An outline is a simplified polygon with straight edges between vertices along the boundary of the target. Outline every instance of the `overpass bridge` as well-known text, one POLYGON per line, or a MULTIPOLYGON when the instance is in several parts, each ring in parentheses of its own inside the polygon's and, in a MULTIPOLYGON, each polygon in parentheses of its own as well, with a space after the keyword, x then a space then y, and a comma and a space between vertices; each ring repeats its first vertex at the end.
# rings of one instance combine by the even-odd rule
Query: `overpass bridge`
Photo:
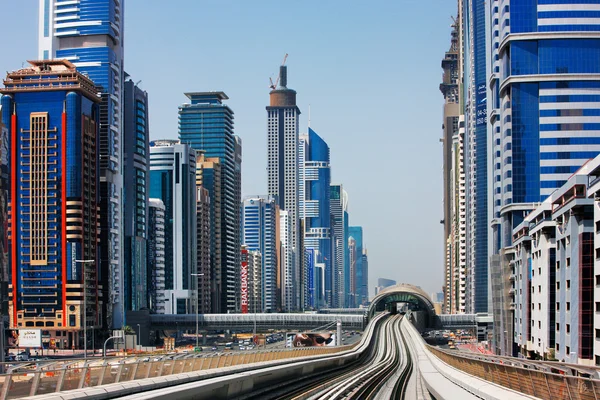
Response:
POLYGON ((341 321, 343 329, 350 330, 363 330, 366 325, 366 319, 364 315, 348 314, 287 313, 228 314, 150 314, 146 311, 127 312, 127 323, 131 326, 140 326, 141 335, 140 339, 143 346, 149 345, 149 332, 154 331, 195 331, 197 325, 199 331, 221 331, 228 330, 236 332, 245 331, 252 331, 255 327, 258 332, 265 332, 269 330, 282 330, 293 331, 314 330, 337 321, 341 321))

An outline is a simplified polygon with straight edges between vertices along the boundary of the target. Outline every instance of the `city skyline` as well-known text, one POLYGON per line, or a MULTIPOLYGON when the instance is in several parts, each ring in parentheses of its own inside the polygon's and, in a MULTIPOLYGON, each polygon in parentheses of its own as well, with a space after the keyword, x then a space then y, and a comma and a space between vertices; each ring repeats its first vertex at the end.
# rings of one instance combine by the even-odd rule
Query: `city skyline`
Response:
MULTIPOLYGON (((241 3, 227 16, 246 23, 221 34, 215 44, 202 43, 200 54, 218 54, 221 58, 214 65, 189 68, 183 66, 194 61, 194 52, 177 50, 184 44, 163 45, 180 35, 174 29, 152 32, 144 28, 160 17, 168 20, 172 10, 162 10, 150 2, 143 10, 140 3, 129 1, 126 6, 125 42, 126 68, 149 94, 150 112, 150 139, 175 138, 177 134, 177 108, 181 102, 181 92, 193 90, 225 90, 231 97, 230 106, 236 110, 236 132, 244 141, 243 194, 266 193, 264 104, 268 101, 268 77, 276 74, 283 54, 290 53, 288 65, 303 113, 300 120, 300 132, 306 131, 309 115, 332 148, 332 182, 342 182, 350 196, 351 224, 362 225, 367 233, 366 244, 370 250, 371 282, 381 275, 419 284, 428 291, 438 291, 442 283, 441 277, 434 282, 425 282, 418 266, 426 266, 433 276, 439 276, 444 252, 440 243, 431 251, 430 232, 439 230, 440 203, 439 148, 440 127, 436 119, 443 105, 436 90, 439 77, 439 54, 446 50, 453 5, 433 11, 421 4, 357 6, 336 17, 337 9, 334 5, 303 7, 290 6, 273 12, 284 15, 296 11, 296 25, 310 17, 316 24, 332 18, 336 23, 323 33, 332 40, 332 46, 319 45, 315 33, 293 32, 297 45, 277 38, 268 49, 243 50, 250 44, 258 43, 273 28, 254 23, 269 5, 261 5, 255 10, 241 3), (394 20, 405 12, 412 13, 425 23, 432 39, 425 38, 422 43, 404 43, 405 28, 395 28, 394 20), (176 69, 182 70, 176 80, 165 86, 159 69, 148 67, 151 57, 150 45, 164 49, 164 56, 172 58, 176 69), (421 225, 421 231, 401 235, 407 244, 401 254, 405 262, 389 262, 398 259, 395 241, 387 240, 395 235, 396 226, 421 225), (391 214, 383 207, 389 199, 402 197, 409 189, 419 198, 411 202, 409 197, 391 214), (361 159, 377 159, 382 164, 375 180, 371 178, 375 169, 362 167, 356 160, 359 147, 361 159), (360 33, 351 31, 344 21, 356 21, 363 17, 368 29, 360 33), (409 66, 399 61, 403 53, 415 54, 409 66), (240 30, 251 28, 252 38, 240 37, 240 30), (418 165, 422 173, 414 176, 410 173, 412 165, 418 165), (328 87, 340 89, 335 95, 325 95, 328 87), (375 38, 382 38, 378 44, 366 47, 375 38), (363 134, 380 139, 364 141, 363 134), (419 185, 424 179, 431 180, 429 185, 419 185), (389 90, 382 91, 380 87, 385 82, 389 90), (426 52, 416 51, 421 46, 428 48, 426 52), (400 180, 404 185, 387 185, 400 180), (397 46, 391 60, 388 53, 397 46), (410 96, 397 95, 409 92, 417 93, 410 96), (336 26, 345 37, 337 36, 336 26), (223 49, 225 44, 231 46, 231 51, 223 49), (377 116, 374 121, 366 115, 377 116), (411 75, 421 79, 407 79, 411 75), (215 52, 220 45, 223 51, 215 52), (377 191, 378 196, 368 196, 377 191)), ((0 66, 12 71, 27 59, 34 58, 37 48, 36 1, 22 1, 24 10, 29 3, 31 11, 5 23, 9 30, 22 33, 17 47, 9 44, 0 66)), ((204 15, 217 16, 225 11, 209 4, 203 11, 204 15)), ((194 2, 181 2, 181 7, 195 8, 194 2)), ((177 13, 183 22, 177 26, 186 24, 186 15, 177 13)))

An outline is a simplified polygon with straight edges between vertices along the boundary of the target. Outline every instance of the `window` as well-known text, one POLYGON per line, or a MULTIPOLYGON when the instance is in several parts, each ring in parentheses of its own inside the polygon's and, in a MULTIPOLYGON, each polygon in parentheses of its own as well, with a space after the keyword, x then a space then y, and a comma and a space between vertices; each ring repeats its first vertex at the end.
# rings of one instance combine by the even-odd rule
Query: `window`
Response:
POLYGON ((570 353, 570 347, 568 346, 566 346, 566 354, 569 355, 570 353))
MULTIPOLYGON (((560 304, 558 301, 556 304, 556 310, 559 311, 560 309, 560 304)), ((597 305, 600 304, 600 303, 597 303, 597 305)))
POLYGON ((595 305, 595 310, 596 312, 600 312, 600 302, 596 302, 595 305))
POLYGON ((571 258, 569 257, 567 258, 566 259, 566 267, 570 267, 571 262, 571 258))
POLYGON ((570 302, 566 302, 566 310, 569 311, 570 311, 570 302))
POLYGON ((566 333, 568 333, 569 335, 570 331, 570 324, 566 324, 566 333))
POLYGON ((560 290, 560 283, 558 280, 556 283, 556 289, 559 290, 560 290))
POLYGON ((600 329, 595 329, 595 337, 596 339, 600 339, 600 329))
POLYGON ((566 283, 566 288, 569 289, 570 289, 571 284, 570 286, 570 280, 567 280, 566 283))
POLYGON ((558 323, 556 323, 556 331, 559 332, 560 330, 560 324, 558 323))

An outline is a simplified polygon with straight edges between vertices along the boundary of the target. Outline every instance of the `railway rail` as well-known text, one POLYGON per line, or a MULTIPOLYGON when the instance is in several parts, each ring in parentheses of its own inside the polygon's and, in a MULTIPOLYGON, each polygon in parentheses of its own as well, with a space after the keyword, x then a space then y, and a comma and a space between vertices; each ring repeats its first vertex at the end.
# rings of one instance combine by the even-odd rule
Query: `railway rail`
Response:
POLYGON ((316 376, 309 376, 286 382, 284 386, 274 387, 267 390, 261 390, 244 397, 244 399, 269 399, 273 400, 292 399, 330 400, 343 399, 375 399, 382 389, 391 385, 392 389, 385 398, 402 399, 406 392, 406 387, 412 372, 412 362, 401 331, 400 326, 402 315, 393 315, 383 319, 375 330, 372 341, 371 351, 367 352, 354 362, 326 373, 320 373, 316 376))

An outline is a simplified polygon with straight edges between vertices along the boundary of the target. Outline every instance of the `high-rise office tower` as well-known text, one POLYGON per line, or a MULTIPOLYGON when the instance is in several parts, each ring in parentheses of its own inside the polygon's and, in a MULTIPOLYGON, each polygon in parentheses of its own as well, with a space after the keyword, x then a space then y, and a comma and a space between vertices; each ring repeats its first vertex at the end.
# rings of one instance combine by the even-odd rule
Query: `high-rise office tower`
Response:
POLYGON ((305 276, 306 276, 305 284, 306 288, 306 296, 305 309, 315 309, 317 305, 316 304, 315 281, 315 268, 316 250, 307 248, 304 254, 304 267, 306 272, 305 276))
POLYGON ((353 307, 357 307, 363 303, 364 297, 365 295, 362 290, 365 280, 362 255, 363 253, 363 230, 361 226, 349 226, 349 237, 355 240, 355 268, 354 266, 355 274, 355 290, 354 294, 355 302, 353 307))
MULTIPOLYGON (((444 213, 443 217, 444 231, 443 243, 446 249, 446 258, 444 275, 445 279, 443 290, 445 294, 444 310, 448 313, 465 312, 467 308, 467 299, 474 299, 473 286, 469 290, 467 282, 466 211, 466 199, 465 176, 464 172, 465 160, 463 152, 464 144, 464 131, 463 102, 461 96, 463 74, 461 70, 462 66, 462 55, 461 38, 463 26, 461 17, 463 9, 459 9, 459 17, 455 21, 451 35, 450 49, 446 52, 441 64, 443 71, 442 82, 439 87, 444 97, 443 120, 443 181, 444 213)), ((473 274, 469 274, 469 278, 474 279, 473 274)), ((473 309, 473 303, 469 310, 473 309)))
POLYGON ((299 179, 300 185, 299 214, 304 230, 304 249, 315 249, 319 259, 315 261, 326 264, 326 270, 331 268, 332 258, 330 187, 331 176, 330 163, 330 149, 326 142, 313 130, 309 128, 308 135, 300 135, 299 179))
POLYGON ((364 306, 368 305, 369 301, 369 291, 368 289, 369 285, 368 274, 369 270, 368 265, 368 252, 366 248, 363 248, 363 251, 361 259, 362 277, 361 286, 359 292, 361 293, 362 299, 361 305, 364 306))
POLYGON ((345 220, 348 200, 348 195, 341 184, 330 185, 330 211, 332 222, 331 230, 333 230, 332 241, 332 261, 329 265, 325 262, 325 297, 330 307, 343 307, 345 298, 344 292, 345 280, 345 264, 347 248, 348 243, 346 238, 347 234, 345 230, 347 225, 345 220))
MULTIPOLYGON (((356 297, 357 290, 356 287, 356 279, 357 257, 357 249, 356 247, 357 243, 355 239, 351 236, 349 236, 348 241, 349 267, 349 286, 348 297, 349 301, 348 306, 352 308, 357 306, 356 297)), ((360 266, 361 262, 358 262, 359 267, 360 266)))
POLYGON ((1 89, 2 121, 10 133, 10 165, 11 187, 9 191, 9 247, 12 283, 9 287, 9 312, 11 328, 43 327, 61 348, 83 347, 84 327, 95 329, 103 325, 102 300, 99 289, 98 256, 99 251, 98 212, 98 125, 100 97, 92 81, 77 71, 73 64, 65 60, 53 61, 32 61, 30 67, 9 73, 5 81, 6 88, 1 89))
POLYGON ((151 312, 159 314, 166 314, 165 303, 165 206, 162 200, 158 199, 150 198, 148 206, 148 226, 147 251, 147 270, 146 275, 148 280, 146 285, 148 292, 147 296, 148 300, 148 307, 151 312))
POLYGON ((268 156, 267 163, 268 185, 268 194, 275 197, 281 210, 289 212, 291 234, 290 243, 292 253, 297 253, 299 257, 293 257, 292 267, 295 272, 301 259, 302 250, 298 249, 299 220, 298 201, 299 173, 298 169, 299 133, 299 122, 300 110, 296 104, 296 91, 287 88, 287 67, 282 65, 280 69, 279 86, 270 92, 270 105, 266 107, 267 113, 267 148, 268 156))
POLYGON ((129 78, 124 84, 124 114, 123 179, 124 185, 123 190, 125 202, 123 209, 124 256, 123 263, 125 309, 137 311, 148 306, 147 291, 147 279, 146 261, 148 198, 148 165, 149 149, 148 94, 140 88, 129 78))
POLYGON ((469 302, 465 300, 467 313, 488 313, 488 277, 489 273, 488 244, 489 221, 488 210, 488 165, 487 104, 487 76, 485 2, 481 0, 463 0, 459 9, 462 13, 462 31, 458 33, 462 39, 463 51, 462 64, 464 87, 465 139, 465 186, 467 190, 466 209, 467 224, 466 229, 467 257, 466 261, 467 275, 472 281, 473 290, 469 294, 469 302))
POLYGON ((280 286, 279 285, 280 293, 281 309, 284 311, 290 311, 294 309, 293 298, 295 283, 293 279, 293 272, 294 254, 292 245, 293 225, 289 211, 281 210, 279 213, 280 240, 279 244, 280 248, 280 256, 279 260, 280 286))
MULTIPOLYGON (((211 266, 210 262, 211 234, 210 208, 211 204, 209 191, 205 188, 198 184, 198 174, 196 174, 197 188, 196 218, 197 220, 197 233, 196 237, 197 243, 196 249, 197 269, 198 274, 195 278, 197 279, 198 312, 202 314, 210 314, 212 309, 211 304, 212 295, 211 286, 211 266)), ((197 164, 200 157, 197 156, 197 164)), ((196 166, 198 172, 198 163, 196 166)))
MULTIPOLYGON (((222 198, 220 224, 221 222, 220 276, 216 277, 221 283, 218 302, 220 311, 224 313, 238 311, 238 297, 240 254, 240 216, 239 207, 241 200, 241 140, 233 135, 234 113, 223 101, 229 99, 224 92, 195 92, 186 94, 191 103, 182 104, 179 108, 179 140, 192 148, 203 152, 206 158, 219 158, 221 165, 221 176, 222 198)), ((205 186, 210 192, 212 188, 205 186)))
POLYGON ((187 145, 172 140, 151 141, 150 148, 150 197, 162 200, 165 206, 165 306, 167 314, 182 314, 191 313, 195 308, 194 296, 195 282, 193 274, 197 270, 196 251, 196 152, 187 145))
POLYGON ((325 303, 324 280, 324 265, 321 263, 315 263, 315 267, 314 271, 315 271, 314 277, 315 281, 315 303, 316 303, 315 307, 318 309, 325 307, 325 303))
POLYGON ((510 276, 513 272, 510 257, 513 247, 511 233, 536 204, 544 200, 588 160, 600 154, 600 132, 598 125, 600 86, 600 64, 596 61, 600 52, 600 29, 597 24, 598 5, 583 1, 532 2, 523 0, 511 1, 510 8, 504 7, 502 2, 494 0, 488 5, 492 51, 489 62, 491 73, 489 84, 491 94, 488 103, 493 140, 489 155, 493 160, 494 195, 492 229, 492 263, 495 341, 497 352, 504 354, 513 354, 513 316, 510 307, 510 276))
POLYGON ((278 207, 273 196, 253 196, 244 199, 242 206, 242 242, 251 251, 256 251, 260 252, 262 260, 262 267, 260 273, 262 285, 261 290, 263 302, 259 309, 268 312, 275 312, 277 308, 277 246, 279 245, 277 241, 277 219, 278 207))
POLYGON ((124 325, 124 296, 125 286, 123 280, 123 217, 122 213, 123 199, 123 97, 124 75, 123 56, 124 8, 121 0, 39 0, 39 59, 66 59, 70 61, 99 87, 102 99, 98 121, 99 128, 100 180, 100 204, 101 248, 99 265, 102 270, 102 283, 104 299, 107 304, 107 310, 105 317, 111 327, 120 328, 124 325))
MULTIPOLYGON (((8 130, 2 122, 2 118, 0 116, 0 298, 4 299, 8 299, 8 289, 10 265, 9 266, 8 252, 9 250, 6 242, 8 221, 7 209, 9 190, 10 189, 9 182, 9 138, 10 138, 8 130)), ((3 316, 8 314, 8 303, 3 301, 0 305, 0 312, 3 316)), ((2 115, 2 108, 0 102, 0 115, 2 115)))
POLYGON ((222 231, 221 217, 222 201, 223 193, 221 183, 222 167, 219 157, 206 158, 203 151, 198 151, 196 162, 196 186, 201 187, 207 190, 209 195, 209 238, 209 249, 210 283, 211 301, 210 313, 217 313, 221 312, 220 303, 223 282, 222 281, 221 245, 222 231))

